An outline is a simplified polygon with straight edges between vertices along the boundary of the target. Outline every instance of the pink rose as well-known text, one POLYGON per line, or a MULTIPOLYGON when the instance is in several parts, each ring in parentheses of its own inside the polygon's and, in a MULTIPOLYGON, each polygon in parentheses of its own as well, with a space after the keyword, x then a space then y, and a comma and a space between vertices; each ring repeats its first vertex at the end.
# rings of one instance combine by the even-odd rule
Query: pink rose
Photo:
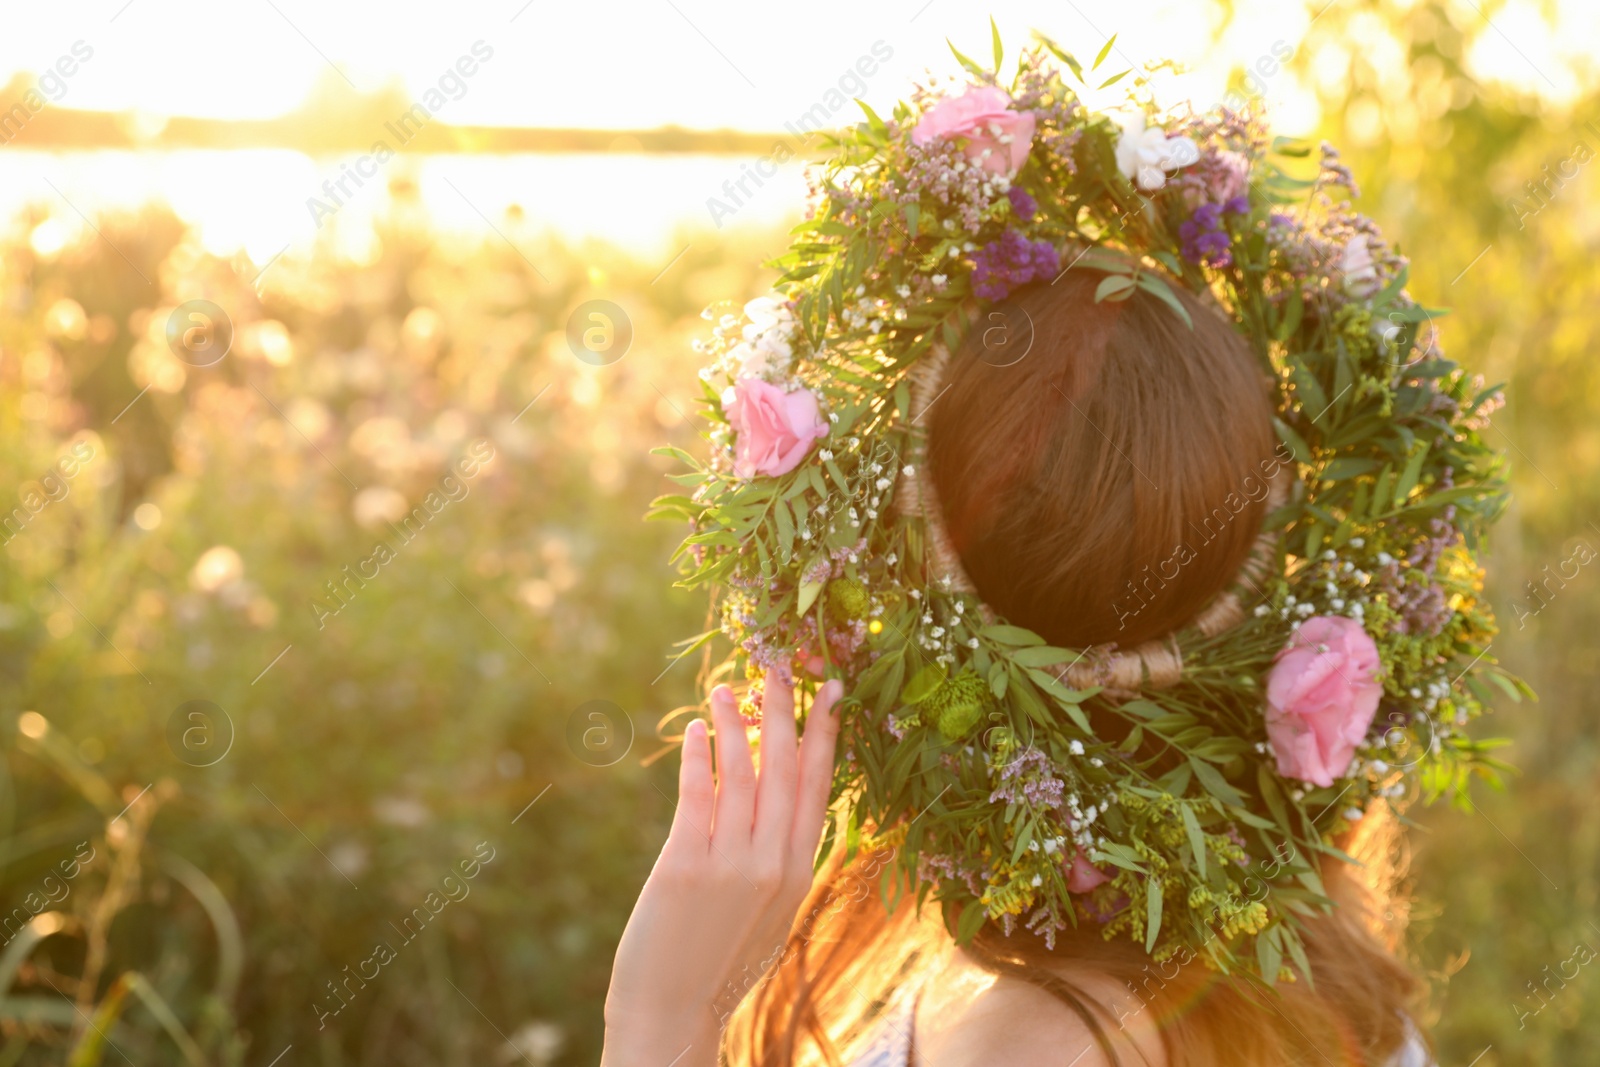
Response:
POLYGON ((1067 876, 1067 887, 1070 892, 1080 894, 1089 892, 1110 880, 1109 876, 1090 863, 1081 851, 1075 851, 1070 861, 1065 864, 1067 876))
POLYGON ((963 137, 967 139, 966 156, 992 173, 1009 175, 1015 173, 1028 157, 1037 122, 1032 111, 1011 111, 1012 100, 1006 92, 996 87, 974 86, 958 97, 946 98, 928 110, 912 131, 913 142, 920 146, 939 138, 963 137))
POLYGON ((748 377, 739 379, 724 395, 723 409, 736 434, 734 471, 738 477, 748 479, 757 475, 778 476, 793 470, 810 450, 814 441, 827 435, 830 426, 821 415, 817 398, 805 388, 789 392, 760 379, 748 377))
POLYGON ((1267 681, 1267 729, 1280 774, 1326 787, 1344 773, 1372 722, 1383 690, 1377 679, 1380 665, 1376 645, 1360 624, 1348 618, 1317 616, 1302 623, 1289 647, 1280 652, 1267 681))

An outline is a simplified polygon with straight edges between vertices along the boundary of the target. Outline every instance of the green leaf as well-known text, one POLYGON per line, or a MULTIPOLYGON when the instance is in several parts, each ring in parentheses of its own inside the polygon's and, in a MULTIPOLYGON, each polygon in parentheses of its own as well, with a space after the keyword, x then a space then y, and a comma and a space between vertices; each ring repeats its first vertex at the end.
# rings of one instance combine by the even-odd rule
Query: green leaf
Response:
POLYGON ((1189 804, 1180 804, 1180 811, 1199 875, 1203 880, 1206 876, 1207 851, 1202 830, 1189 804))
POLYGON ((1156 878, 1151 877, 1146 880, 1147 926, 1145 947, 1147 952, 1153 951, 1160 928, 1162 917, 1163 898, 1160 883, 1156 878))
POLYGON ((1046 667, 1061 663, 1075 661, 1081 657, 1083 653, 1075 653, 1070 650, 1046 646, 1033 646, 1017 650, 1009 655, 1012 661, 1026 667, 1046 667))
POLYGON ((1017 646, 1029 646, 1044 645, 1044 640, 1030 631, 1020 627, 1002 624, 992 624, 979 630, 980 635, 1002 645, 1017 646))
POLYGON ((981 900, 975 899, 967 904, 962 911, 957 924, 956 940, 958 944, 967 942, 977 933, 986 917, 986 912, 981 900))
POLYGON ((1167 284, 1165 280, 1156 275, 1141 271, 1135 278, 1136 285, 1141 289, 1160 299, 1170 307, 1189 328, 1193 329, 1193 320, 1187 308, 1180 302, 1167 284))
POLYGON ((1277 939, 1281 928, 1274 928, 1257 937, 1256 942, 1257 956, 1261 977, 1270 985, 1275 985, 1282 962, 1282 951, 1277 939))
POLYGON ((903 377, 896 385, 894 389, 894 397, 897 410, 901 419, 904 420, 910 418, 910 389, 909 382, 903 377))
POLYGON ((1313 461, 1314 455, 1310 447, 1299 434, 1290 427, 1281 419, 1274 417, 1274 427, 1280 441, 1289 447, 1297 461, 1301 463, 1309 464, 1313 461))
POLYGON ((1003 700, 1008 689, 1009 679, 1009 674, 1004 663, 996 661, 990 668, 988 678, 990 689, 996 700, 1003 700))
POLYGON ((992 47, 995 73, 998 73, 1003 61, 1003 47, 1001 37, 993 16, 991 16, 992 47))
POLYGON ((1266 764, 1262 763, 1257 768, 1258 788, 1270 811, 1280 827, 1287 830, 1292 827, 1279 786, 1266 764))
POLYGON ((1287 945, 1287 949, 1295 965, 1306 982, 1309 990, 1314 988, 1312 970, 1301 938, 1293 930, 1286 930, 1283 938, 1287 945))
MULTIPOLYGON (((886 124, 862 98, 856 96, 855 100, 865 114, 870 129, 875 133, 883 134, 886 130, 886 124)), ((819 226, 819 232, 828 232, 822 230, 819 226)))
POLYGON ((902 702, 911 705, 915 705, 927 699, 942 686, 946 678, 946 669, 943 664, 935 663, 923 667, 914 675, 901 695, 902 702))
POLYGON ((1423 464, 1429 452, 1429 445, 1425 442, 1410 458, 1394 491, 1394 501, 1397 506, 1403 504, 1419 481, 1423 464))
POLYGON ((1296 399, 1302 411, 1320 414, 1327 406, 1326 394, 1316 376, 1303 364, 1297 361, 1292 364, 1290 379, 1294 387, 1296 399))
POLYGON ((805 581, 800 584, 797 611, 798 615, 805 615, 816 601, 818 595, 825 586, 825 582, 815 581, 805 581))
POLYGON ((1133 71, 1125 70, 1108 78, 1097 87, 1100 89, 1105 89, 1121 80, 1133 71))
POLYGON ((1284 314, 1278 325, 1275 335, 1277 340, 1281 342, 1287 341, 1289 337, 1293 336, 1302 321, 1304 306, 1303 296, 1299 288, 1295 287, 1291 291, 1284 314))
POLYGON ((972 60, 961 53, 947 38, 947 44, 954 56, 968 72, 980 78, 985 77, 988 73, 972 60))
POLYGON ((1246 802, 1242 794, 1224 779, 1220 771, 1206 761, 1191 757, 1188 762, 1201 786, 1211 795, 1227 804, 1245 806, 1246 802))
POLYGON ((1107 39, 1091 66, 1090 71, 1097 70, 1107 58, 1112 50, 1116 39, 1116 34, 1113 35, 1107 39))
POLYGON ((1137 287, 1133 278, 1124 274, 1111 274, 1102 279, 1096 288, 1094 298, 1096 303, 1107 301, 1119 301, 1128 299, 1137 287))

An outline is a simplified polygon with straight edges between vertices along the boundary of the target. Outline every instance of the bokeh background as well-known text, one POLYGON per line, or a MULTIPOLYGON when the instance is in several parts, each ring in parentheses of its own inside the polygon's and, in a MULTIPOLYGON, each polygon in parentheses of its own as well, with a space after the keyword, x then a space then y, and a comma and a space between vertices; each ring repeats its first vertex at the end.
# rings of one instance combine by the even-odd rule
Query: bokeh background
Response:
MULTIPOLYGON (((943 40, 986 55, 986 13, 944 0, 768 9, 698 0, 574 5, 255 2, 226 5, 107 0, 8 11, 0 58, 0 899, 0 1064, 576 1064, 596 1062, 611 953, 670 817, 675 758, 650 763, 659 717, 693 698, 693 667, 671 662, 672 641, 701 627, 705 604, 671 589, 675 528, 641 521, 671 467, 653 446, 697 447, 691 421, 701 309, 759 295, 802 203, 807 142, 785 126, 820 105, 836 124, 854 121, 853 94, 884 112, 924 69, 954 70, 943 40), (777 174, 735 199, 726 186, 778 156, 777 174), (870 78, 845 73, 877 43, 892 53, 870 78), (369 982, 374 949, 380 940, 396 948, 369 982), (406 539, 389 524, 425 507, 406 539)), ((1412 954, 1433 985, 1431 1024, 1443 1065, 1588 1063, 1600 1035, 1600 822, 1595 718, 1600 714, 1600 379, 1593 340, 1599 317, 1600 14, 1585 0, 995 3, 990 6, 1013 51, 1034 26, 1088 57, 1114 32, 1117 69, 1175 58, 1188 68, 1156 77, 1162 98, 1269 105, 1282 132, 1337 141, 1363 186, 1363 206, 1413 258, 1412 293, 1455 310, 1441 324, 1449 353, 1510 390, 1495 430, 1514 462, 1516 502, 1491 544, 1490 593, 1505 626, 1493 652, 1538 689, 1538 704, 1502 707, 1485 728, 1512 737, 1513 787, 1466 810, 1416 812, 1412 954)))

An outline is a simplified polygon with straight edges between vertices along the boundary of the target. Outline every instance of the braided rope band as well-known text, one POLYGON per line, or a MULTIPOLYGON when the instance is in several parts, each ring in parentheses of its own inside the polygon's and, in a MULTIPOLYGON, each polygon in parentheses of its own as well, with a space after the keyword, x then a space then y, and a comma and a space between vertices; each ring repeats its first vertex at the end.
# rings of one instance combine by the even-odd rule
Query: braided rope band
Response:
MULTIPOLYGON (((904 426, 908 442, 908 462, 901 466, 896 493, 897 507, 902 515, 923 520, 930 576, 953 590, 979 598, 982 620, 991 624, 998 616, 981 599, 965 570, 948 531, 932 479, 925 476, 927 428, 918 423, 942 393, 951 353, 943 343, 936 343, 910 372, 912 416, 904 426)), ((1102 687, 1113 699, 1131 699, 1144 690, 1171 688, 1182 678, 1184 656, 1175 631, 1161 638, 1147 641, 1125 651, 1111 645, 1091 646, 1065 673, 1066 682, 1075 688, 1102 687)), ((1280 538, 1275 531, 1262 531, 1234 580, 1203 609, 1191 623, 1204 637, 1214 637, 1241 623, 1246 614, 1239 592, 1246 589, 1256 593, 1276 562, 1280 538)), ((1293 475, 1280 466, 1269 482, 1268 513, 1287 502, 1293 475)))

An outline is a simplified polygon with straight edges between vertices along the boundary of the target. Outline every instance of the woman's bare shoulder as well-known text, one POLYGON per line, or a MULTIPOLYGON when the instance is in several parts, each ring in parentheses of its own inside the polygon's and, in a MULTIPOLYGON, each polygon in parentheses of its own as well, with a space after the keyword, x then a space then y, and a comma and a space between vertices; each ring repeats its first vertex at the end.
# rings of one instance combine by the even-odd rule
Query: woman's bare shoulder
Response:
MULTIPOLYGON (((1057 1067, 1066 1062, 1078 1067, 1110 1067, 1111 1062, 1086 1020, 1055 995, 1024 979, 1008 976, 997 977, 958 954, 925 985, 917 1010, 915 1028, 916 1067, 976 1067, 1001 1062, 1018 1067, 1057 1067)), ((1088 975, 1074 977, 1074 983, 1105 1006, 1106 1014, 1098 1015, 1102 1029, 1123 1063, 1165 1067, 1166 1059, 1158 1036, 1145 1023, 1149 1016, 1141 1012, 1131 1018, 1122 1010, 1124 1026, 1119 1023, 1118 992, 1124 1001, 1130 996, 1108 977, 1088 975)))

